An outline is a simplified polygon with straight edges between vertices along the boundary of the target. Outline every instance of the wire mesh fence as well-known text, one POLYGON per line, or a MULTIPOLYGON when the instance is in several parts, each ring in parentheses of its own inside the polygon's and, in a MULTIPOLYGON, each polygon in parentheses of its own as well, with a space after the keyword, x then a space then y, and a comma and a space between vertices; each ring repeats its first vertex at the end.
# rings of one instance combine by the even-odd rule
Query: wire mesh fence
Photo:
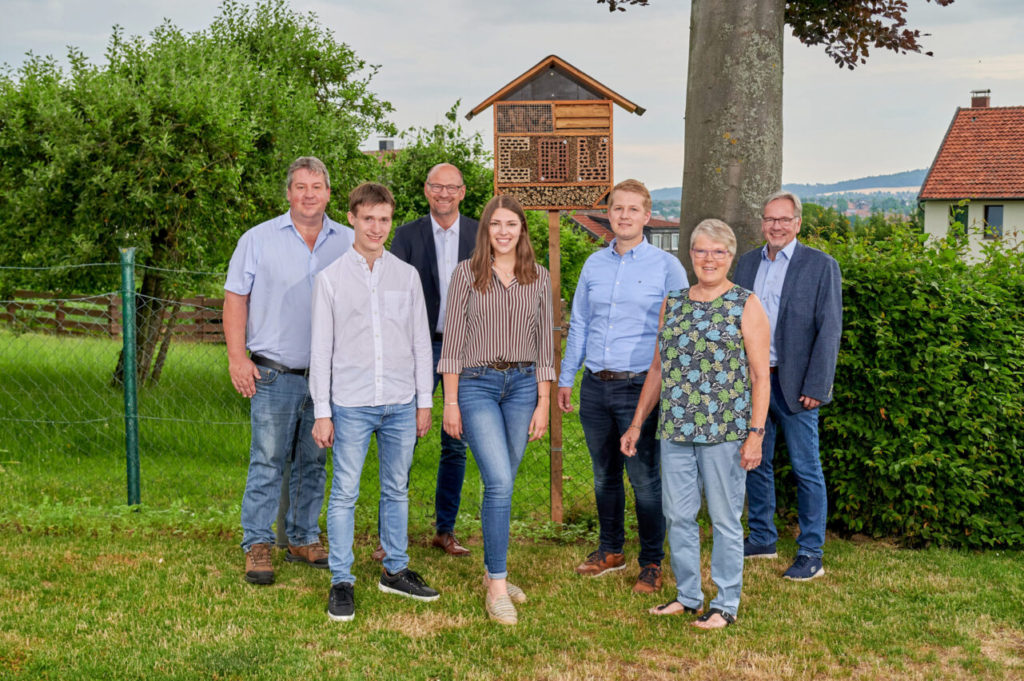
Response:
MULTIPOLYGON (((123 367, 122 298, 117 290, 85 295, 35 291, 18 287, 18 268, 4 268, 3 293, 0 297, 0 470, 12 492, 25 503, 39 497, 102 506, 126 502, 125 404, 123 367)), ((194 292, 166 297, 147 295, 141 286, 133 295, 139 356, 137 376, 141 501, 144 507, 223 515, 230 526, 237 517, 249 463, 249 402, 234 391, 228 375, 221 316, 223 273, 187 273, 194 292)), ((595 524, 590 461, 575 412, 563 418, 562 503, 565 521, 595 524)), ((512 512, 517 519, 530 522, 548 519, 552 502, 548 437, 529 445, 517 480, 512 512)), ((432 518, 440 440, 441 397, 435 395, 434 426, 417 446, 410 478, 410 527, 429 525, 432 518)), ((379 487, 375 450, 372 444, 363 474, 357 521, 365 528, 375 525, 379 487)), ((477 524, 483 485, 470 455, 458 524, 472 526, 477 524)), ((118 263, 102 265, 116 271, 118 263)))

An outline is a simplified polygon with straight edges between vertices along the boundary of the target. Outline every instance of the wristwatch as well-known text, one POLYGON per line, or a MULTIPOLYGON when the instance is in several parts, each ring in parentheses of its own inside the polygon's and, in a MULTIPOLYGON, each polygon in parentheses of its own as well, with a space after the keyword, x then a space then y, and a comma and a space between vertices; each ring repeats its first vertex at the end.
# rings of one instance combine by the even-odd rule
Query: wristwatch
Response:
POLYGON ((749 430, 750 433, 758 434, 763 436, 765 433, 765 428, 763 427, 750 427, 749 430))

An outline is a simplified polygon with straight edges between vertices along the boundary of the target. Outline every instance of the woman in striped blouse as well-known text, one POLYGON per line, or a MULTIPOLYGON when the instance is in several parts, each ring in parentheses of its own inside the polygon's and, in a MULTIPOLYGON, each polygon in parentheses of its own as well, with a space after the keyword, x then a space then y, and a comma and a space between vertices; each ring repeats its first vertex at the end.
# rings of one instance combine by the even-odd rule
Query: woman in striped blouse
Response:
POLYGON ((536 263, 522 207, 514 197, 499 194, 490 200, 482 212, 474 254, 455 268, 448 291, 442 352, 437 371, 443 375, 445 402, 442 425, 450 436, 466 440, 474 456, 484 484, 481 516, 484 546, 486 609, 490 617, 503 624, 516 624, 517 615, 513 602, 524 603, 527 596, 517 587, 507 582, 507 556, 513 484, 528 441, 542 438, 548 426, 550 383, 554 379, 551 292, 547 269, 536 263))

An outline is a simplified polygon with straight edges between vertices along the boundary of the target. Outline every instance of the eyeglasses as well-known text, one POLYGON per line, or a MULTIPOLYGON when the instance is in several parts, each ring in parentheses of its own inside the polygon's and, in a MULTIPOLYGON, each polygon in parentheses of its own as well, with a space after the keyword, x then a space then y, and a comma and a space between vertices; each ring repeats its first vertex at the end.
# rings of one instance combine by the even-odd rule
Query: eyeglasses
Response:
POLYGON ((709 250, 705 249, 691 249, 691 254, 695 257, 703 259, 710 257, 714 260, 719 261, 726 259, 730 254, 728 250, 720 249, 709 250))
POLYGON ((443 190, 447 190, 451 195, 457 192, 465 185, 446 184, 430 183, 426 183, 429 190, 433 193, 440 194, 443 190))
POLYGON ((798 218, 794 217, 781 217, 777 218, 762 216, 762 223, 769 226, 776 224, 785 227, 790 225, 798 218))

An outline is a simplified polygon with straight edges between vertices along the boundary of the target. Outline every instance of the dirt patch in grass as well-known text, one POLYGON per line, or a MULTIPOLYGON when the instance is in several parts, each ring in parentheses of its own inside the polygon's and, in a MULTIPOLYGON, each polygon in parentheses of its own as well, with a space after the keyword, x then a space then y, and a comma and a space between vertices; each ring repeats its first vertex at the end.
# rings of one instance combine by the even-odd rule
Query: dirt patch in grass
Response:
POLYGON ((1024 671, 1024 633, 1019 630, 1004 628, 999 628, 987 632, 979 638, 981 652, 990 660, 1002 666, 1008 670, 1024 671))
POLYGON ((375 621, 372 630, 384 630, 399 633, 414 639, 427 638, 447 630, 463 628, 472 624, 473 620, 465 616, 435 611, 420 613, 411 613, 407 612, 395 613, 375 621))

